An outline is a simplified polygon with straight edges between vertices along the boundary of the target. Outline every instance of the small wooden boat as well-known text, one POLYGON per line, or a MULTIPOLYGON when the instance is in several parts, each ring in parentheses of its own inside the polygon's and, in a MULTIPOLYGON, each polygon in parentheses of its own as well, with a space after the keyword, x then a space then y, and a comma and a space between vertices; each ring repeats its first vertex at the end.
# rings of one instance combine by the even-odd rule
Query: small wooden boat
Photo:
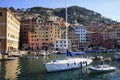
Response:
POLYGON ((115 71, 116 69, 116 67, 114 67, 107 65, 103 64, 103 65, 94 66, 90 66, 88 69, 92 72, 104 72, 115 71))

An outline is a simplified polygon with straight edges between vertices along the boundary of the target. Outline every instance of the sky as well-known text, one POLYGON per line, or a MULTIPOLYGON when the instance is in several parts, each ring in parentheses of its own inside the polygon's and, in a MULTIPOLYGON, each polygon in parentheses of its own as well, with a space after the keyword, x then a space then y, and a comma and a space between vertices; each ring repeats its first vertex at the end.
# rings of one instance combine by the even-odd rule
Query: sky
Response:
MULTIPOLYGON (((101 14, 104 16, 113 20, 119 21, 120 23, 120 0, 66 0, 66 5, 68 6, 66 7, 75 5, 77 6, 84 7, 84 8, 92 10, 101 14)), ((37 6, 39 6, 47 8, 61 8, 65 7, 65 0, 0 0, 0 7, 13 7, 17 9, 18 8, 29 8, 37 6)))

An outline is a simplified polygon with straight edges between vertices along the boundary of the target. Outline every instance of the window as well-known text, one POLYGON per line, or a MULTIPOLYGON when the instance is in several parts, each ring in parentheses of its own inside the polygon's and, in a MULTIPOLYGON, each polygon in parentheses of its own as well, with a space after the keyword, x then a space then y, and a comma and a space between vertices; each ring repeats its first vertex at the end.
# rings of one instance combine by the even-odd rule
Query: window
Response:
POLYGON ((0 16, 2 16, 2 12, 0 12, 0 16))

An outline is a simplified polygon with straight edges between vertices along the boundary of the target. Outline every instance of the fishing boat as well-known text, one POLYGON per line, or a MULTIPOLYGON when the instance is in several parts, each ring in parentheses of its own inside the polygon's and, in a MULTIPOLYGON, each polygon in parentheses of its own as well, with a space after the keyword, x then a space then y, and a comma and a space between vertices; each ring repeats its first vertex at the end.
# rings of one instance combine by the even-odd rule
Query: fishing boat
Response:
POLYGON ((115 71, 116 69, 117 68, 109 65, 104 64, 102 65, 94 66, 90 66, 88 69, 92 72, 104 72, 115 71))
MULTIPOLYGON (((92 63, 94 61, 92 59, 88 58, 79 58, 67 57, 66 59, 62 60, 52 60, 51 62, 45 63, 45 65, 47 72, 51 72, 60 71, 68 70, 77 68, 81 68, 86 66, 92 63)), ((72 56, 72 55, 67 49, 67 56, 72 56)))
POLYGON ((114 55, 115 59, 120 59, 120 52, 116 52, 114 55))

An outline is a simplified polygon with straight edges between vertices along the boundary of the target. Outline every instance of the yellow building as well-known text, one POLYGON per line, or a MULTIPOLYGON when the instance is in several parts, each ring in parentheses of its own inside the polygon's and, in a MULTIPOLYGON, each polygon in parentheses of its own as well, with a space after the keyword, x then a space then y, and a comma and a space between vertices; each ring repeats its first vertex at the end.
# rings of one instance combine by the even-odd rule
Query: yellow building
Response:
POLYGON ((61 28, 60 21, 63 19, 56 16, 49 16, 47 20, 46 19, 43 26, 41 26, 40 31, 40 39, 42 42, 42 46, 54 47, 55 42, 56 38, 61 38, 61 28))
POLYGON ((19 40, 19 34, 20 28, 20 24, 19 20, 15 17, 9 9, 5 8, 0 8, 0 50, 3 52, 11 51, 18 50, 19 40))

